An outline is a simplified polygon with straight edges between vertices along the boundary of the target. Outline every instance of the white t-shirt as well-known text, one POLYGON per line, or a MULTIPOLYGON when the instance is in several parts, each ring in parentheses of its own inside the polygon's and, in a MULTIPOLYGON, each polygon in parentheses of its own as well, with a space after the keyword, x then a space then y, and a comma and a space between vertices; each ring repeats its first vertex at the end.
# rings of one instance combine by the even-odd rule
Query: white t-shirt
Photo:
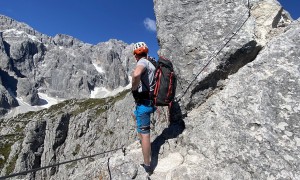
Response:
POLYGON ((155 67, 151 62, 144 58, 141 58, 137 63, 137 65, 140 65, 144 67, 145 68, 144 71, 141 76, 141 80, 139 85, 138 88, 138 92, 151 91, 155 90, 154 89, 154 83, 155 67))

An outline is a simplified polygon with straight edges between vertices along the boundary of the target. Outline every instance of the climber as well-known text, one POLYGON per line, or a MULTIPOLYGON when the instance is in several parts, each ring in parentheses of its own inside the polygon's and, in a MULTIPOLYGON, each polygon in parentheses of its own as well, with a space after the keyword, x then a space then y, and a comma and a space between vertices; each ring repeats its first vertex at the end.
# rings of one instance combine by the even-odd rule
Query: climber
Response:
POLYGON ((151 62, 147 60, 148 54, 148 49, 147 45, 143 42, 139 42, 134 44, 133 53, 137 63, 132 75, 132 92, 136 105, 134 113, 136 121, 138 135, 141 142, 143 158, 144 158, 144 163, 140 165, 142 165, 147 173, 150 175, 154 172, 151 166, 151 153, 150 130, 150 116, 156 109, 150 96, 150 92, 154 90, 154 79, 155 67, 151 62))

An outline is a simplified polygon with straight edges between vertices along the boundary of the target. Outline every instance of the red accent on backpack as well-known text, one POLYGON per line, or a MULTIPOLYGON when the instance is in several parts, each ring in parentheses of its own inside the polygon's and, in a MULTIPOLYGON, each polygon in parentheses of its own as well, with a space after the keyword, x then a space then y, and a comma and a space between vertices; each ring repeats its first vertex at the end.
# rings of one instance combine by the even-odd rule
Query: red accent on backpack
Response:
POLYGON ((170 60, 163 57, 159 57, 156 68, 155 78, 155 82, 156 82, 153 94, 154 98, 154 104, 157 106, 170 106, 170 103, 174 100, 176 88, 176 77, 173 69, 173 65, 171 61, 170 60))

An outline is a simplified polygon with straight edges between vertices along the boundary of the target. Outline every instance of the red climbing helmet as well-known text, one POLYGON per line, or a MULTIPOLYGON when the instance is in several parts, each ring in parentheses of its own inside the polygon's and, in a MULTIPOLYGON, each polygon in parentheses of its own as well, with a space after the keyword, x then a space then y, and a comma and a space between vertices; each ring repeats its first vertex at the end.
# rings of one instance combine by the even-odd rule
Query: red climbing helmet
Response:
POLYGON ((139 43, 134 44, 133 52, 134 56, 135 54, 140 55, 149 53, 148 52, 148 48, 146 44, 147 43, 141 42, 137 42, 139 43))

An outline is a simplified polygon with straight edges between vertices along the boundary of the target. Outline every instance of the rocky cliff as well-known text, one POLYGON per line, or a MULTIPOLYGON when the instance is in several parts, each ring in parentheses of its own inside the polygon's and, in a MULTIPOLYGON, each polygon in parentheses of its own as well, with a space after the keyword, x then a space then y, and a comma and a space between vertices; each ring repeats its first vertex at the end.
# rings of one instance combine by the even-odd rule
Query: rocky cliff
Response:
POLYGON ((36 31, 27 25, 1 15, 0 18, 0 46, 1 68, 0 66, 2 95, 1 105, 1 115, 5 115, 11 108, 17 106, 16 97, 31 105, 42 105, 45 100, 40 98, 39 93, 44 93, 51 97, 63 99, 78 98, 86 98, 91 96, 91 92, 100 87, 110 90, 120 87, 125 87, 129 82, 128 75, 129 71, 129 67, 132 67, 134 62, 130 64, 129 60, 131 56, 131 46, 117 40, 113 40, 95 45, 87 44, 67 35, 58 34, 54 37, 49 37, 36 31))
MULTIPOLYGON (((276 0, 226 1, 214 0, 205 2, 198 0, 154 0, 157 25, 160 54, 172 59, 178 76, 177 96, 172 113, 172 123, 167 122, 167 111, 163 107, 154 116, 152 130, 152 165, 156 168, 150 179, 300 179, 300 143, 299 124, 300 54, 300 24, 299 20, 292 20, 276 0)), ((45 110, 21 115, 15 118, 1 119, 1 160, 2 175, 41 167, 95 154, 109 150, 115 151, 20 176, 29 179, 146 179, 147 175, 139 165, 142 161, 141 148, 135 138, 134 122, 129 112, 133 109, 131 94, 125 91, 117 96, 105 99, 69 100, 45 110)), ((9 59, 9 55, 3 53, 1 61, 9 59)))

